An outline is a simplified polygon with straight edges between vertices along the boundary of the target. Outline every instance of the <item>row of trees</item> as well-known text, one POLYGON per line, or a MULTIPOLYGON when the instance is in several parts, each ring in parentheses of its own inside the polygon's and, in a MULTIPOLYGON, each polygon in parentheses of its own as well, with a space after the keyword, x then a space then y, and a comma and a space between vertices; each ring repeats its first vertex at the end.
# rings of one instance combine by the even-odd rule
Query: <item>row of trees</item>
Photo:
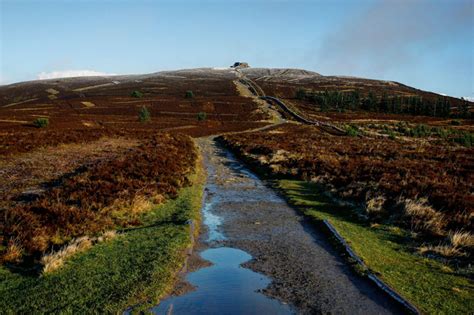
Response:
MULTIPOLYGON (((323 112, 334 110, 341 112, 348 110, 361 110, 377 112, 403 114, 420 115, 447 117, 451 116, 451 105, 448 98, 439 97, 436 101, 425 99, 419 96, 388 96, 384 94, 379 98, 371 91, 367 97, 362 97, 357 90, 349 92, 332 91, 316 92, 311 92, 301 89, 296 92, 296 98, 303 100, 308 100, 318 105, 323 112)), ((469 110, 467 101, 463 101, 458 111, 458 116, 463 117, 469 116, 469 110)))

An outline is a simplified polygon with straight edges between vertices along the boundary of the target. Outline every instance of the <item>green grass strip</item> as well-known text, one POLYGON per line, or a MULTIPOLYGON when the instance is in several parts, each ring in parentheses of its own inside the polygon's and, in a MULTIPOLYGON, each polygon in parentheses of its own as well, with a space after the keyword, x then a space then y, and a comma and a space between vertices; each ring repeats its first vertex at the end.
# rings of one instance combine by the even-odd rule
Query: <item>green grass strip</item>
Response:
POLYGON ((289 201, 300 209, 306 215, 317 220, 328 220, 351 247, 356 254, 367 264, 368 268, 404 297, 416 305, 423 312, 431 314, 466 314, 474 312, 474 285, 467 277, 457 274, 449 267, 435 260, 420 256, 413 252, 409 245, 408 232, 395 226, 379 225, 372 227, 367 223, 359 221, 350 208, 338 206, 323 194, 316 184, 308 182, 295 180, 278 180, 278 185, 289 201))
MULTIPOLYGON (((62 268, 44 276, 29 276, 13 272, 5 267, 0 267, 0 308, 2 313, 11 314, 23 313, 27 314, 56 313, 67 314, 120 313, 129 306, 138 303, 145 303, 141 308, 158 303, 163 296, 170 292, 175 281, 177 272, 183 265, 185 256, 183 251, 191 245, 190 228, 186 220, 199 218, 204 183, 200 182, 192 186, 182 189, 178 197, 154 208, 143 217, 144 225, 136 228, 127 230, 112 240, 96 245, 89 250, 71 257, 62 268)), ((203 176, 193 175, 198 178, 203 176)))

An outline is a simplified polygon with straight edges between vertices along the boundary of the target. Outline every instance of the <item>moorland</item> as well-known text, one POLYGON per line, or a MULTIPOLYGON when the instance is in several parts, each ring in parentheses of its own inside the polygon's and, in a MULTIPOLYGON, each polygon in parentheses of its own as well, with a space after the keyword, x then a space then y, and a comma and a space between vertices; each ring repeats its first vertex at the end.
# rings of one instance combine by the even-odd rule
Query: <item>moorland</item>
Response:
POLYGON ((185 259, 185 250, 194 245, 190 220, 198 222, 204 179, 200 153, 194 138, 219 136, 218 141, 262 177, 274 181, 274 186, 304 215, 317 221, 330 220, 374 272, 424 312, 472 310, 472 256, 474 248, 473 221, 474 143, 472 102, 416 89, 397 82, 321 75, 311 71, 288 69, 219 69, 203 68, 141 75, 70 78, 25 82, 0 87, 0 212, 1 305, 6 312, 25 311, 52 312, 59 309, 73 311, 87 310, 115 312, 140 302, 156 303, 169 292, 185 259), (258 86, 266 95, 276 97, 291 110, 314 123, 299 123, 283 109, 260 98, 260 94, 241 83, 243 78, 258 86), (344 133, 333 133, 319 123, 330 124, 344 133), (51 295, 61 297, 50 303, 44 303, 51 295))

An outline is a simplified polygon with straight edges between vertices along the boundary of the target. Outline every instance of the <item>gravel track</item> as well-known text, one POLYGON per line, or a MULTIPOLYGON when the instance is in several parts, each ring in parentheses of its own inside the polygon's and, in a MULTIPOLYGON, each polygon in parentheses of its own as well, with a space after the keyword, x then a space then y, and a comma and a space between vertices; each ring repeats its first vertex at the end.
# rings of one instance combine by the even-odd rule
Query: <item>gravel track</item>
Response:
POLYGON ((267 295, 292 305, 301 314, 329 313, 336 314, 385 314, 402 313, 397 304, 371 283, 356 274, 328 243, 326 237, 307 222, 263 181, 250 172, 226 150, 220 147, 210 138, 200 138, 199 142, 208 172, 208 181, 206 187, 208 195, 213 201, 212 213, 220 217, 222 221, 218 228, 219 232, 226 236, 225 240, 215 241, 208 245, 212 247, 225 246, 242 249, 254 257, 243 266, 270 277, 273 281, 263 292, 267 295))

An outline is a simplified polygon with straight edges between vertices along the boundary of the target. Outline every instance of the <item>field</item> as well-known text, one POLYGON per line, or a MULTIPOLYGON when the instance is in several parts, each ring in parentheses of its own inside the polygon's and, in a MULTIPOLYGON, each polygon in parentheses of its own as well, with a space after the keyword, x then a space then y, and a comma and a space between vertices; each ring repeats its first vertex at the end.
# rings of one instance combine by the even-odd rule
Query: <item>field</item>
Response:
POLYGON ((471 194, 474 177, 472 171, 474 150, 460 145, 417 138, 403 139, 391 139, 365 136, 366 142, 361 137, 339 136, 328 135, 313 127, 288 124, 268 131, 223 136, 223 140, 226 145, 243 157, 262 172, 273 176, 309 180, 323 184, 337 197, 346 199, 362 205, 366 210, 362 214, 369 220, 375 222, 387 220, 411 228, 416 232, 438 239, 458 230, 472 231, 474 203, 471 194))
POLYGON ((176 273, 184 262, 185 252, 192 244, 192 234, 198 232, 197 228, 191 230, 190 220, 194 220, 193 226, 198 227, 203 187, 201 168, 194 142, 186 135, 175 135, 157 132, 137 137, 100 134, 63 144, 41 147, 21 153, 17 152, 2 156, 1 172, 8 180, 2 186, 2 235, 1 299, 0 303, 6 313, 71 311, 118 312, 135 303, 156 303, 171 290, 176 278, 176 273))
POLYGON ((44 312, 67 311, 118 312, 139 302, 146 308, 168 293, 185 258, 185 252, 192 244, 190 220, 198 221, 203 188, 200 155, 192 138, 220 134, 220 141, 263 176, 278 179, 276 185, 291 203, 316 220, 329 219, 350 243, 373 271, 426 312, 469 310, 474 246, 473 226, 474 138, 472 116, 463 101, 418 90, 393 82, 337 77, 325 77, 303 70, 244 69, 242 73, 257 82, 268 95, 277 96, 304 117, 331 122, 346 131, 344 136, 331 135, 316 127, 283 121, 277 110, 251 94, 238 80, 237 72, 228 70, 194 69, 142 75, 78 78, 26 82, 0 87, 0 204, 0 280, 1 304, 7 313, 35 311, 44 312), (341 99, 355 91, 360 92, 358 106, 339 109, 341 99), (431 104, 450 104, 450 112, 431 114, 431 104), (333 107, 324 109, 319 101, 330 99, 333 107), (405 112, 379 110, 388 104, 405 112), (240 133, 275 123, 270 129, 240 133), (450 299, 441 306, 442 297, 451 294, 450 299), (421 272, 427 276, 421 282, 417 277, 421 272), (338 94, 317 94, 335 90, 338 94), (49 296, 59 297, 50 303, 49 296))
POLYGON ((234 82, 234 75, 227 71, 191 70, 140 76, 78 78, 20 83, 0 88, 0 174, 4 180, 0 186, 1 199, 0 244, 2 306, 6 312, 30 311, 51 312, 57 310, 111 312, 120 311, 138 302, 155 302, 172 288, 177 271, 184 262, 185 251, 191 244, 189 219, 199 220, 200 197, 203 189, 199 167, 199 154, 190 136, 194 137, 265 126, 267 116, 250 98, 241 96, 234 82), (149 114, 144 121, 139 114, 144 107, 149 114), (51 296, 61 297, 51 303, 45 303, 51 296))
POLYGON ((198 176, 193 176, 191 179, 195 186, 183 188, 177 198, 155 207, 150 211, 141 215, 142 227, 120 229, 115 238, 95 245, 87 251, 76 254, 71 258, 58 270, 40 277, 20 273, 16 270, 5 267, 0 268, 0 303, 5 314, 26 313, 59 313, 118 313, 130 306, 139 303, 144 307, 157 304, 162 297, 169 293, 176 279, 176 272, 183 266, 185 250, 192 246, 190 225, 185 222, 189 219, 198 220, 201 203, 203 183, 196 180, 198 176))
MULTIPOLYGON (((29 179, 23 174, 15 174, 26 170, 17 164, 11 168, 5 167, 4 171, 11 176, 21 177, 25 182, 13 181, 11 187, 6 187, 3 238, 6 249, 1 259, 8 262, 20 260, 25 256, 30 257, 40 255, 54 246, 59 246, 78 237, 95 234, 119 226, 130 226, 142 224, 136 217, 141 212, 146 211, 150 203, 158 204, 167 198, 176 196, 179 189, 189 185, 188 177, 194 170, 197 154, 190 139, 185 136, 173 136, 162 134, 142 140, 140 144, 123 148, 117 145, 115 154, 100 156, 101 151, 91 161, 87 161, 91 152, 85 152, 81 165, 65 165, 62 174, 40 174, 54 178, 43 182, 39 175, 29 179), (39 186, 31 186, 32 182, 42 181, 39 186)), ((73 164, 69 159, 63 163, 73 164)))
POLYGON ((26 82, 0 88, 0 151, 17 150, 11 148, 15 143, 19 147, 40 145, 63 141, 90 137, 90 134, 141 134, 158 131, 178 132, 194 136, 213 134, 262 126, 267 116, 252 100, 239 94, 234 83, 235 75, 227 71, 212 71, 208 69, 198 69, 159 73, 141 76, 132 76, 81 78, 26 82), (40 136, 32 123, 36 118, 48 118, 49 127, 40 136), (146 124, 139 122, 138 115, 142 107, 147 107, 152 119, 146 124), (74 136, 59 139, 54 132, 50 138, 48 133, 58 131, 60 135, 72 132, 74 136), (206 119, 198 120, 198 113, 206 113, 206 119), (51 98, 51 88, 57 93, 51 98), (41 139, 47 131, 48 139, 41 139), (20 140, 25 142, 18 144, 20 140))
POLYGON ((327 134, 316 127, 288 124, 264 131, 221 136, 220 141, 262 176, 278 179, 277 186, 287 198, 307 215, 317 221, 328 219, 363 259, 371 270, 382 277, 392 287, 428 313, 447 312, 465 312, 473 308, 469 297, 474 291, 471 283, 472 271, 471 263, 474 250, 473 220, 474 214, 473 183, 474 149, 468 143, 454 141, 451 134, 443 138, 436 132, 437 128, 399 122, 391 125, 350 125, 346 136, 335 136, 327 134), (441 297, 448 295, 452 297, 447 300, 441 297))

